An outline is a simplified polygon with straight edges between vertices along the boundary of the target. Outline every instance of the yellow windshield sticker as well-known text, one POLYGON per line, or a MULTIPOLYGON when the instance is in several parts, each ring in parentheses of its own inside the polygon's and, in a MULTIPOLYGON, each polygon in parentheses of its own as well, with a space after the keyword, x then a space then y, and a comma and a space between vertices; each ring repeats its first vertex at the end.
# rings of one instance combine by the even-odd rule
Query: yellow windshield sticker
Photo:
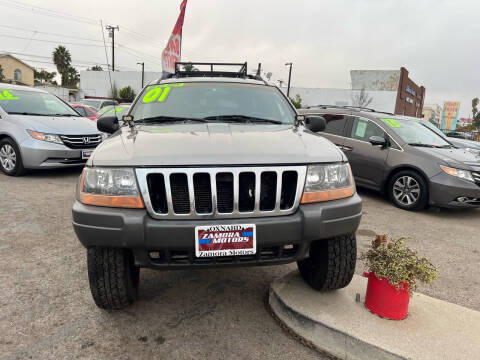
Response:
POLYGON ((117 107, 115 108, 110 110, 106 113, 114 113, 118 114, 122 112, 123 112, 124 108, 122 107, 117 107))
POLYGON ((163 102, 166 100, 170 93, 173 87, 174 88, 179 87, 183 87, 185 83, 176 83, 178 84, 173 84, 157 85, 151 86, 149 91, 146 92, 142 99, 142 103, 151 103, 155 101, 158 102, 163 102))
POLYGON ((3 100, 19 100, 19 97, 13 95, 10 90, 0 89, 0 101, 3 100))
POLYGON ((385 122, 388 125, 393 128, 400 128, 401 126, 395 119, 391 118, 382 118, 381 120, 385 122))

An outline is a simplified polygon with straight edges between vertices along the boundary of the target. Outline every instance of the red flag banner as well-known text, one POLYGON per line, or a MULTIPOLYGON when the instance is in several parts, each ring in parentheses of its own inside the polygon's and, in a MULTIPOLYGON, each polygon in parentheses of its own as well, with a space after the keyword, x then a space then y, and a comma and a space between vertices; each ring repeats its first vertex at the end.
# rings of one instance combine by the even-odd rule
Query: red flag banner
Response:
POLYGON ((180 14, 178 18, 172 33, 167 44, 167 45, 162 53, 162 69, 164 73, 175 73, 175 63, 181 61, 181 50, 182 32, 184 20, 186 6, 188 0, 183 0, 180 6, 180 14))

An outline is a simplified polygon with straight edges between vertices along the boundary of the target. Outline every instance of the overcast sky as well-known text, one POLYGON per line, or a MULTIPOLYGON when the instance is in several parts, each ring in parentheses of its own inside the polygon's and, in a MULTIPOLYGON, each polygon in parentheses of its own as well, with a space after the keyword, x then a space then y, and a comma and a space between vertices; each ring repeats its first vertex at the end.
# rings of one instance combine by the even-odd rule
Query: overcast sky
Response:
MULTIPOLYGON (((426 86, 426 103, 442 104, 444 100, 461 101, 461 116, 468 116, 471 111, 471 99, 480 95, 480 1, 475 0, 265 0, 189 0, 184 24, 182 56, 184 61, 248 62, 251 69, 262 61, 264 71, 273 73, 272 80, 288 78, 286 62, 294 62, 292 85, 301 87, 350 88, 350 69, 399 69, 402 65, 409 70, 411 78, 418 84, 426 86)), ((138 61, 145 61, 146 71, 161 71, 161 54, 176 21, 181 0, 132 1, 94 0, 70 1, 48 0, 0 0, 0 51, 17 52, 17 56, 38 67, 54 70, 50 57, 57 43, 65 42, 72 55, 72 62, 81 70, 94 63, 106 64, 105 50, 102 46, 101 18, 105 24, 120 25, 120 31, 116 33, 116 67, 120 70, 136 70, 138 61), (77 21, 68 18, 66 14, 73 14, 77 21), (37 8, 53 10, 59 13, 48 12, 37 8)), ((108 49, 109 62, 112 50, 108 49)))

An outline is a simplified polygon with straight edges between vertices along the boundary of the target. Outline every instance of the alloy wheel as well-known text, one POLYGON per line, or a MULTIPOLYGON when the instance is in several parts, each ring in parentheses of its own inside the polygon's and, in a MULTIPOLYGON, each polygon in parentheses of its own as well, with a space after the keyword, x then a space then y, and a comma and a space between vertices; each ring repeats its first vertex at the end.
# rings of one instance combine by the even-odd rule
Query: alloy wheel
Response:
POLYGON ((393 195, 397 202, 403 205, 408 206, 415 204, 418 200, 420 196, 420 186, 418 182, 413 177, 407 176, 400 176, 395 182, 393 186, 393 195))
POLYGON ((14 170, 16 166, 17 158, 14 148, 9 144, 5 144, 1 147, 0 152, 0 162, 2 166, 5 170, 10 172, 14 170))

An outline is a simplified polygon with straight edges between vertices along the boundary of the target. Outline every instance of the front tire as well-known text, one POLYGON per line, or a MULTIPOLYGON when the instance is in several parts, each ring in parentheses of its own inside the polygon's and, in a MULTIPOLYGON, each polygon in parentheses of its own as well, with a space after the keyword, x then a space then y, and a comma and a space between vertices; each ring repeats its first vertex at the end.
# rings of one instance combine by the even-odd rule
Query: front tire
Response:
POLYGON ((326 291, 339 289, 345 287, 351 282, 355 269, 357 253, 356 238, 354 233, 349 235, 339 236, 324 240, 319 240, 312 243, 309 252, 309 257, 303 260, 297 261, 298 268, 303 279, 314 289, 318 291, 326 291))
POLYGON ((418 173, 412 170, 405 170, 397 173, 390 180, 388 186, 389 197, 395 206, 404 210, 414 211, 424 209, 428 204, 428 185, 422 176, 418 173))
POLYGON ((128 250, 119 248, 91 247, 87 251, 88 275, 92 297, 98 307, 105 309, 119 310, 131 304, 135 301, 137 295, 139 280, 139 269, 134 265, 133 254, 128 250))
POLYGON ((4 173, 9 176, 19 176, 24 175, 26 171, 24 167, 19 149, 15 142, 10 138, 5 138, 0 141, 0 170, 4 173))

